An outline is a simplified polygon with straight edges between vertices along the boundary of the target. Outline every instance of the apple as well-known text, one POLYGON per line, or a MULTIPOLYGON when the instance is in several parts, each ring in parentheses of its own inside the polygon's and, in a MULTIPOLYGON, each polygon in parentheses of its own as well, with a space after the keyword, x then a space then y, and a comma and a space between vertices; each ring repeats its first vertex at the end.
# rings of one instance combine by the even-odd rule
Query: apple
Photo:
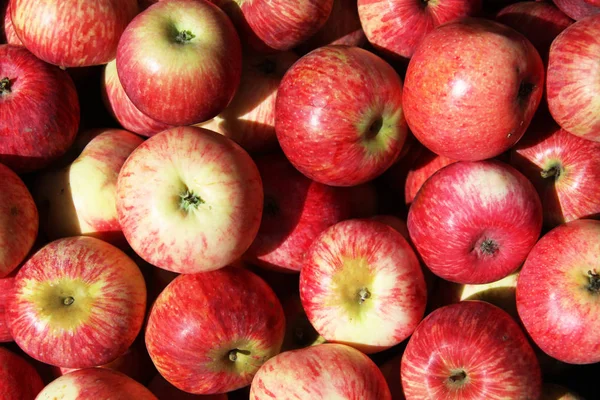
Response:
POLYGON ((96 237, 120 247, 127 245, 118 220, 116 205, 116 190, 118 174, 127 157, 143 142, 141 138, 127 131, 118 129, 105 129, 90 141, 76 160, 68 166, 58 170, 45 171, 36 178, 34 196, 42 214, 42 226, 49 240, 63 237, 84 235, 96 237))
POLYGON ((252 382, 250 396, 250 400, 281 399, 285 398, 306 399, 350 399, 373 400, 391 400, 390 391, 382 374, 373 361, 356 349, 342 344, 327 343, 302 349, 281 353, 265 363, 258 371, 252 382))
POLYGON ((326 22, 331 13, 334 0, 296 0, 292 2, 285 0, 209 0, 222 8, 230 17, 237 27, 244 40, 251 48, 263 52, 286 51, 290 50, 302 43, 315 34, 326 22))
POLYGON ((562 386, 555 384, 549 383, 545 383, 542 388, 542 395, 541 400, 585 400, 577 394, 562 386))
POLYGON ((226 267, 219 270, 179 276, 168 285, 156 300, 150 312, 145 337, 147 349, 160 374, 178 389, 194 394, 213 394, 229 392, 248 385, 261 365, 280 351, 285 331, 285 319, 281 305, 272 289, 259 277, 246 269, 237 267, 226 267))
POLYGON ((600 221, 581 219, 558 226, 542 237, 532 250, 522 268, 517 284, 516 296, 518 313, 529 335, 542 350, 552 357, 569 364, 586 364, 600 362, 600 331, 588 328, 595 325, 600 305, 597 301, 597 295, 600 290, 600 277, 597 270, 600 260, 600 221), (558 252, 556 244, 560 244, 558 252))
POLYGON ((493 21, 475 18, 465 18, 460 20, 444 24, 428 34, 411 59, 407 69, 403 99, 403 105, 409 127, 418 140, 434 153, 457 160, 474 161, 495 157, 512 147, 523 135, 540 103, 544 86, 544 67, 538 52, 524 36, 511 28, 493 21))
POLYGON ((361 47, 367 43, 367 39, 364 32, 359 18, 357 0, 334 0, 329 17, 323 26, 313 35, 307 40, 300 44, 296 50, 300 53, 304 55, 311 51, 323 46, 336 44, 361 47))
POLYGON ((593 0, 552 0, 555 5, 562 11, 567 15, 576 21, 592 15, 598 14, 600 11, 599 4, 593 0))
POLYGON ((263 192, 261 180, 257 167, 248 154, 233 141, 212 131, 196 127, 177 127, 162 132, 145 141, 131 154, 121 169, 117 184, 117 212, 122 231, 133 250, 148 262, 160 268, 180 273, 195 273, 220 268, 239 258, 250 246, 259 229, 263 204, 263 192))
POLYGON ((423 317, 427 300, 425 281, 417 258, 412 248, 399 232, 384 223, 371 220, 355 219, 338 223, 325 231, 313 242, 305 258, 300 275, 300 297, 308 318, 319 334, 328 341, 348 344, 367 354, 381 351, 396 345, 409 337, 423 317))
POLYGON ((207 129, 213 130, 228 137, 238 143, 241 147, 250 152, 265 152, 278 148, 275 130, 275 104, 277 93, 277 89, 284 74, 299 58, 294 52, 281 52, 276 54, 262 55, 252 53, 244 55, 241 79, 241 83, 231 103, 215 118, 200 125, 207 129))
POLYGON ((151 118, 139 111, 127 96, 120 82, 116 67, 116 60, 111 60, 104 68, 102 79, 102 97, 105 107, 109 112, 118 122, 125 129, 143 136, 150 137, 157 133, 170 128, 174 127, 151 118))
POLYGON ((32 53, 22 46, 0 45, 0 162, 19 173, 30 172, 44 167, 66 152, 73 142, 79 126, 80 116, 79 102, 73 81, 67 73, 36 58, 32 53))
POLYGON ((410 59, 426 35, 442 24, 468 16, 475 16, 481 11, 482 0, 358 0, 358 10, 362 26, 368 39, 376 49, 391 57, 410 59))
POLYGON ((15 341, 23 351, 33 358, 49 365, 73 368, 83 368, 105 364, 114 360, 125 352, 140 331, 144 317, 146 302, 146 289, 143 277, 137 265, 119 249, 98 239, 89 237, 70 237, 49 243, 31 257, 18 272, 15 278, 13 291, 9 296, 6 315, 10 331, 15 341))
POLYGON ((159 399, 188 400, 228 400, 228 394, 201 395, 197 395, 184 392, 178 389, 167 381, 159 374, 157 374, 148 385, 148 389, 159 399))
POLYGON ((279 142, 286 156, 296 168, 310 179, 332 186, 353 186, 370 181, 381 174, 395 162, 406 139, 407 129, 402 107, 402 81, 393 68, 379 57, 361 48, 336 45, 320 47, 303 57, 291 67, 285 75, 278 90, 276 105, 276 131, 279 142))
POLYGON ((537 1, 525 1, 509 5, 498 12, 496 16, 496 20, 522 33, 534 46, 537 50, 545 64, 547 64, 548 54, 553 40, 565 29, 573 23, 572 19, 565 14, 553 4, 549 2, 537 1))
POLYGON ((600 142, 592 142, 571 134, 557 126, 551 118, 547 117, 532 126, 524 138, 511 151, 511 164, 523 173, 535 186, 540 196, 543 207, 545 225, 551 228, 566 222, 582 218, 589 218, 600 217, 600 193, 596 194, 600 184, 600 142))
POLYGON ((20 177, 7 167, 0 163, 0 279, 8 276, 25 258, 31 249, 37 236, 39 219, 37 208, 29 191, 20 177))
POLYGON ((0 21, 3 21, 3 26, 0 26, 0 43, 5 43, 22 46, 23 44, 17 36, 12 22, 11 15, 11 4, 9 0, 6 0, 6 5, 0 5, 0 21))
POLYGON ((44 384, 38 373, 26 360, 4 348, 0 347, 0 398, 3 400, 33 400, 40 391, 44 388, 44 384))
POLYGON ((30 51, 43 61, 62 67, 80 67, 105 64, 115 58, 119 39, 125 28, 138 11, 137 0, 11 0, 11 17, 17 36, 30 51))
POLYGON ((121 373, 109 369, 101 368, 89 368, 78 370, 62 376, 48 384, 39 394, 35 400, 54 400, 58 399, 73 400, 107 399, 114 400, 158 400, 148 389, 141 384, 121 373))
POLYGON ((260 228, 251 246, 244 255, 244 259, 251 263, 274 270, 296 272, 302 268, 305 254, 312 243, 321 232, 338 222, 350 217, 351 208, 346 193, 339 188, 329 186, 310 180, 295 169, 280 152, 260 156, 255 159, 262 180, 264 192, 264 203, 260 228))
POLYGON ((439 277, 457 283, 483 284, 499 280, 516 270, 525 259, 538 239, 542 226, 542 205, 534 187, 523 175, 511 166, 495 160, 471 162, 456 162, 440 170, 425 182, 418 193, 409 210, 407 223, 411 239, 427 267, 439 277))
POLYGON ((8 327, 6 317, 6 308, 8 297, 13 288, 14 284, 14 276, 10 276, 5 278, 0 278, 0 343, 5 342, 12 342, 13 340, 12 336, 8 327))
POLYGON ((414 200, 419 190, 426 181, 435 173, 444 167, 457 161, 447 157, 441 156, 434 153, 423 147, 421 153, 413 164, 408 170, 404 186, 404 197, 406 205, 410 205, 414 200))
POLYGON ((433 399, 450 398, 473 399, 538 399, 541 392, 541 374, 539 365, 534 353, 520 327, 508 314, 497 307, 483 301, 464 301, 460 303, 440 308, 429 314, 417 328, 408 343, 401 362, 401 378, 406 400, 429 398, 433 399))
POLYGON ((600 116, 596 99, 600 90, 600 84, 596 78, 600 73, 600 67, 596 64, 597 58, 596 50, 600 43, 600 15, 586 18, 573 24, 566 29, 553 41, 549 55, 547 89, 548 106, 554 120, 564 129, 570 133, 592 141, 600 142, 600 116))
POLYGON ((120 39, 116 59, 118 77, 127 96, 137 109, 152 119, 171 125, 191 125, 211 119, 218 114, 229 104, 240 82, 241 66, 241 46, 237 32, 226 14, 213 4, 207 1, 173 0, 158 2, 136 16, 127 27, 120 39))

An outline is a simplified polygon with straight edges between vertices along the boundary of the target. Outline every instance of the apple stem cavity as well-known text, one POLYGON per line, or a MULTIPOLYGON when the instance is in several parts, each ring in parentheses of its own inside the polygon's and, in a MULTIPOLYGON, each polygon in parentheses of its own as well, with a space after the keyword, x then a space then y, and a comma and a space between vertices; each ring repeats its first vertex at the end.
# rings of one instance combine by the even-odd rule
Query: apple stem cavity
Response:
POLYGON ((188 212, 192 209, 196 209, 200 205, 205 203, 203 199, 187 188, 184 193, 180 194, 180 209, 184 210, 184 211, 188 212))
POLYGON ((184 30, 182 31, 178 31, 175 37, 175 41, 180 44, 184 44, 190 42, 195 36, 193 33, 188 30, 184 30))
POLYGON ((554 165, 549 168, 545 169, 540 172, 541 177, 545 179, 548 178, 553 177, 556 179, 555 180, 559 178, 562 172, 562 168, 558 165, 554 165))
POLYGON ((464 382, 467 376, 465 372, 466 371, 460 370, 455 372, 449 377, 449 381, 453 384, 460 384, 464 382))
POLYGON ((11 93, 10 85, 11 85, 10 79, 7 77, 6 77, 0 80, 0 94, 4 95, 7 94, 11 93))
POLYGON ((371 295, 370 291, 366 288, 362 287, 358 292, 358 300, 359 304, 363 304, 365 301, 371 297, 371 295))
POLYGON ((490 239, 486 239, 481 243, 480 248, 482 253, 488 255, 493 255, 498 251, 499 247, 497 243, 494 240, 490 239))
POLYGON ((383 126, 383 117, 379 117, 376 119, 370 124, 368 129, 366 133, 366 139, 368 140, 372 140, 376 138, 383 126))
POLYGON ((526 100, 531 94, 536 86, 533 83, 522 81, 519 87, 518 94, 518 98, 522 101, 526 100))
POLYGON ((590 270, 588 271, 589 281, 588 287, 587 287, 590 292, 596 293, 600 293, 600 275, 596 272, 595 268, 594 270, 590 270))
POLYGON ((74 302, 74 298, 70 296, 69 296, 62 299, 62 303, 66 306, 69 306, 73 304, 74 302))
POLYGON ((228 352, 228 357, 231 362, 236 362, 238 359, 238 354, 248 355, 252 354, 249 352, 251 351, 238 349, 236 348, 237 349, 233 349, 228 352))

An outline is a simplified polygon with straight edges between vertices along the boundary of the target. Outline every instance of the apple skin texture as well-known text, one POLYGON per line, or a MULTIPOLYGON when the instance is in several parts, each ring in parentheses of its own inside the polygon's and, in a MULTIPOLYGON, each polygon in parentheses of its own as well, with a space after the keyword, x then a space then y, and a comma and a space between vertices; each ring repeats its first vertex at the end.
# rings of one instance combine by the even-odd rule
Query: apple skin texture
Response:
POLYGON ((33 366, 30 365, 26 360, 4 348, 0 347, 0 398, 3 400, 33 400, 40 391, 44 388, 44 384, 40 376, 33 366))

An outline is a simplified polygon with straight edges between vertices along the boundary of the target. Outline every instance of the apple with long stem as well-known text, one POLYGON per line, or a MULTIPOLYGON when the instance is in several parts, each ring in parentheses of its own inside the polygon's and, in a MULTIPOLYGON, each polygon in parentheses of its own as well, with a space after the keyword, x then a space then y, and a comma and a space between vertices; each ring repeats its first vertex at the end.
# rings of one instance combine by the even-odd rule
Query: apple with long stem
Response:
POLYGON ((194 394, 211 394, 224 393, 247 386, 260 366, 280 351, 285 331, 285 317, 280 303, 272 289, 259 277, 246 269, 237 267, 228 267, 217 270, 196 274, 180 275, 167 286, 154 303, 149 316, 145 336, 146 345, 153 361, 161 375, 178 389, 194 394))
POLYGON ((140 257, 157 267, 180 273, 194 273, 220 268, 236 260, 249 248, 259 229, 263 205, 263 189, 258 169, 248 153, 233 141, 215 132, 197 127, 177 127, 162 132, 148 139, 134 150, 121 169, 117 184, 117 211, 120 225, 129 244, 140 257))
POLYGON ((31 357, 44 363, 60 367, 83 368, 101 365, 112 361, 125 352, 133 342, 141 329, 146 306, 146 289, 143 276, 136 264, 119 249, 98 239, 89 237, 73 237, 58 240, 46 245, 27 261, 16 275, 13 290, 9 296, 7 311, 8 326, 16 343, 31 357))
POLYGON ((26 360, 6 349, 0 347, 0 398, 3 400, 33 400, 44 387, 44 384, 38 372, 26 360))

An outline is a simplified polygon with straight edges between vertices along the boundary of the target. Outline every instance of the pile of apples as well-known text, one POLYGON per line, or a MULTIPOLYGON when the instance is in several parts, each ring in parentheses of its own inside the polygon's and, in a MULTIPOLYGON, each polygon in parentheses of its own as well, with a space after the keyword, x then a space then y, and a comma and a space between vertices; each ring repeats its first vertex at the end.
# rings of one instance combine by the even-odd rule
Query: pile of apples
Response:
POLYGON ((0 400, 292 399, 409 400, 463 399, 563 400, 600 397, 594 381, 600 362, 600 77, 600 0, 511 1, 501 0, 0 0, 0 331, 0 400))

